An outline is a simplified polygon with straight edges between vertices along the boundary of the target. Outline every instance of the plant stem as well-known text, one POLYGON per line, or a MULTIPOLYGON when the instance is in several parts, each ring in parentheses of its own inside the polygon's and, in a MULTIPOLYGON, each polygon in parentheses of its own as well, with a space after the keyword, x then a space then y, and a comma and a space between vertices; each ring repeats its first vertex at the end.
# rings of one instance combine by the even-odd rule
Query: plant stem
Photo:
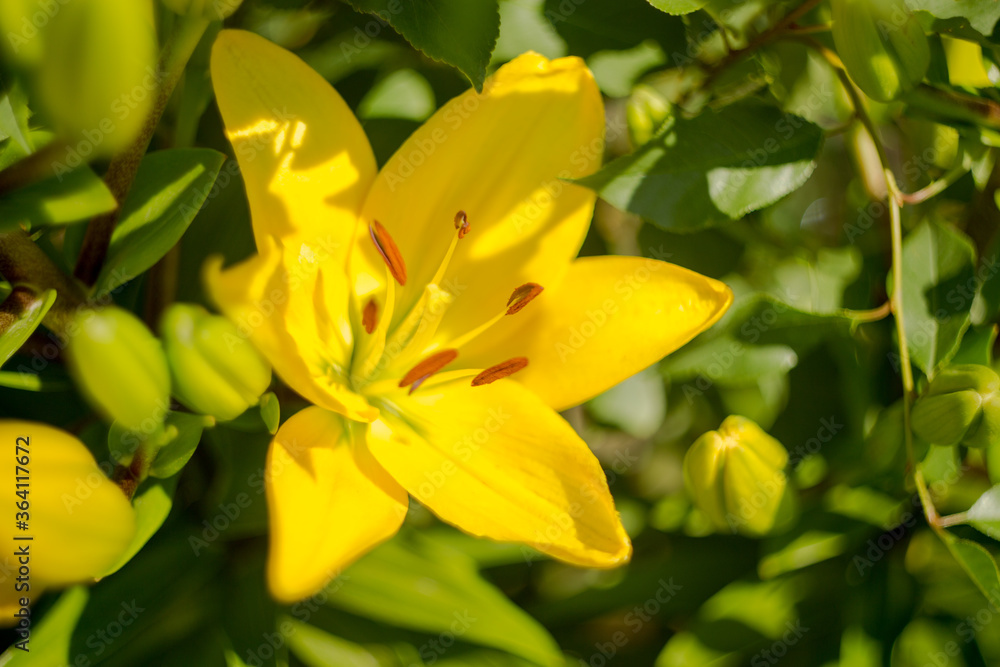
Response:
POLYGON ((965 174, 969 171, 964 164, 958 164, 942 176, 923 188, 912 193, 901 193, 902 200, 906 204, 916 204, 921 203, 941 193, 965 174))
POLYGON ((855 321, 863 323, 867 323, 879 321, 883 319, 892 313, 892 306, 891 301, 887 301, 874 309, 864 310, 853 310, 845 309, 842 311, 844 315, 855 321))
POLYGON ((968 521, 968 516, 966 512, 939 517, 937 525, 943 528, 964 524, 968 521))
POLYGON ((159 59, 158 68, 160 83, 153 106, 139 134, 131 145, 112 159, 104 179, 120 206, 114 211, 94 218, 89 222, 77 264, 74 271, 75 276, 87 285, 92 285, 96 279, 106 257, 112 234, 117 223, 122 205, 134 181, 136 173, 161 117, 191 55, 209 24, 208 19, 185 17, 164 46, 159 59))

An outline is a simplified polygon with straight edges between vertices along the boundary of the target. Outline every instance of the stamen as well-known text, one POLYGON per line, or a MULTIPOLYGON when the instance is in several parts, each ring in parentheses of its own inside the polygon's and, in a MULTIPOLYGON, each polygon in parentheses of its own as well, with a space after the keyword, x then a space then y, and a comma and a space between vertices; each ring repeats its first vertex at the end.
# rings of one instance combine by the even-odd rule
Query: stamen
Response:
POLYGON ((505 309, 483 324, 452 341, 451 346, 455 348, 460 348, 493 326, 507 315, 514 315, 524 308, 527 304, 539 295, 544 289, 541 285, 534 283, 525 283, 514 290, 506 305, 505 309))
POLYGON ((536 283, 527 283, 515 289, 507 303, 506 315, 514 315, 522 309, 542 292, 544 288, 536 283))
POLYGON ((410 390, 410 394, 425 380, 432 375, 438 372, 457 358, 459 352, 454 349, 446 349, 431 355, 419 363, 406 373, 400 381, 398 386, 402 388, 410 385, 414 385, 410 390))
POLYGON ((376 220, 370 224, 370 236, 375 246, 381 255, 394 279, 401 285, 406 285, 407 275, 405 262, 399 250, 391 236, 381 223, 376 220))
POLYGON ((362 323, 366 333, 371 334, 373 333, 377 325, 378 307, 373 297, 367 303, 363 311, 362 323))
POLYGON ((463 239, 470 230, 471 226, 467 219, 467 216, 464 210, 461 210, 456 213, 455 220, 455 226, 458 231, 458 239, 463 239))
POLYGON ((454 219, 457 232, 453 238, 447 251, 433 278, 431 279, 431 283, 440 285, 446 270, 449 265, 457 246, 458 241, 464 238, 469 231, 471 227, 465 212, 460 210, 456 214, 454 219))
POLYGON ((489 384, 520 371, 527 366, 529 362, 527 358, 523 357, 516 357, 500 363, 485 370, 472 379, 471 384, 474 387, 489 384))

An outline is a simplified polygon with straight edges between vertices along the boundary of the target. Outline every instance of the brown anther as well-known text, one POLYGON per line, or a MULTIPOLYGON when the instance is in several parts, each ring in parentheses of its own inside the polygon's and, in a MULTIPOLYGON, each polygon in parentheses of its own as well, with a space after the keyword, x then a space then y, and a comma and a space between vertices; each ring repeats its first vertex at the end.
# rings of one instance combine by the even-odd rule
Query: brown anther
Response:
POLYGON ((515 289, 507 303, 507 307, 506 315, 512 315, 517 313, 542 292, 544 288, 536 283, 527 283, 515 289))
POLYGON ((459 210, 455 216, 455 227, 458 231, 458 238, 463 239, 472 227, 468 221, 467 216, 464 210, 459 210))
POLYGON ((373 297, 368 301, 363 310, 362 324, 367 334, 373 333, 377 325, 378 307, 373 297))
POLYGON ((401 285, 406 285, 407 276, 406 265, 398 248, 390 235, 383 225, 376 220, 370 224, 370 236, 376 248, 382 257, 394 279, 401 285))
POLYGON ((492 383, 498 380, 511 375, 521 370, 527 366, 529 362, 527 358, 523 357, 515 357, 488 368, 473 378, 471 385, 475 387, 492 383))
POLYGON ((415 384, 410 393, 414 391, 418 385, 432 375, 438 372, 457 358, 459 352, 454 349, 446 349, 431 355, 419 363, 415 366, 403 376, 399 383, 399 387, 404 387, 415 384))

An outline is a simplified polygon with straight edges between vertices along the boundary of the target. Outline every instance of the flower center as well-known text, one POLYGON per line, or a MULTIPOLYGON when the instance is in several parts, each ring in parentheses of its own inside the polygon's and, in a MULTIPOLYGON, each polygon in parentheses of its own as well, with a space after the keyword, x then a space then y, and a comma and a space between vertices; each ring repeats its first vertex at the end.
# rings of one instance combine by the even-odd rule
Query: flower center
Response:
MULTIPOLYGON (((447 341, 436 340, 439 324, 456 297, 440 286, 459 242, 472 230, 467 214, 460 210, 454 217, 455 233, 441 263, 414 306, 392 331, 388 330, 395 298, 396 285, 405 286, 407 279, 406 264, 401 252, 386 228, 376 220, 372 222, 369 229, 371 240, 386 266, 386 289, 381 306, 373 296, 363 306, 361 316, 363 329, 370 340, 364 342, 360 368, 355 377, 357 388, 369 396, 408 387, 411 394, 457 359, 461 348, 488 330, 505 317, 517 314, 544 290, 537 283, 527 283, 516 288, 497 314, 480 325, 447 341)), ((529 364, 526 357, 514 357, 486 369, 467 369, 440 374, 435 383, 471 378, 472 387, 488 384, 519 371, 529 364)))

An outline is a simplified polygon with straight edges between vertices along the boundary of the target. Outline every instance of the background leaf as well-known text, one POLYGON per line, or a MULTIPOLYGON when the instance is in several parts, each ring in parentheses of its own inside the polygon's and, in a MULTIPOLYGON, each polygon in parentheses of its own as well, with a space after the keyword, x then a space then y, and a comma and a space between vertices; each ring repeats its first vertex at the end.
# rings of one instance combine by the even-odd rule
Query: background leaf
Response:
POLYGON ((692 119, 679 119, 634 153, 613 161, 596 173, 578 181, 617 207, 637 214, 662 227, 674 230, 690 230, 736 218, 774 202, 798 188, 812 173, 824 134, 819 127, 797 116, 783 114, 777 108, 754 102, 741 102, 717 111, 708 110, 692 119))
POLYGON ((154 264, 176 244, 194 218, 209 195, 225 156, 214 150, 198 148, 194 149, 178 149, 150 153, 144 158, 136 175, 136 179, 123 205, 120 220, 113 233, 105 262, 95 285, 97 293, 107 293, 124 283, 140 275, 154 264))
POLYGON ((965 331, 969 327, 974 294, 966 287, 974 284, 975 249, 965 235, 949 226, 930 221, 922 224, 903 240, 903 297, 907 342, 914 363, 929 375, 933 375, 935 369, 953 356, 965 331))
POLYGON ((373 14, 380 20, 385 20, 414 46, 432 58, 452 65, 468 77, 477 91, 481 91, 489 61, 499 33, 499 15, 496 0, 347 0, 355 9, 373 14))

